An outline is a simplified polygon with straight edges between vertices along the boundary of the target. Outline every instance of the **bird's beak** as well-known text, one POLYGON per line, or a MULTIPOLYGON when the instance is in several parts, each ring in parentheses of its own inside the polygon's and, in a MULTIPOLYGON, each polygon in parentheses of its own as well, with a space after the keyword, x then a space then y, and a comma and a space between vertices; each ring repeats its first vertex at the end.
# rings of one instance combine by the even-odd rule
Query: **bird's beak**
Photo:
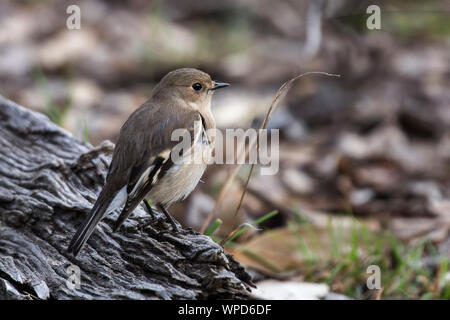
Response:
POLYGON ((231 85, 230 84, 222 82, 214 81, 214 86, 209 90, 215 90, 221 88, 227 87, 231 85))

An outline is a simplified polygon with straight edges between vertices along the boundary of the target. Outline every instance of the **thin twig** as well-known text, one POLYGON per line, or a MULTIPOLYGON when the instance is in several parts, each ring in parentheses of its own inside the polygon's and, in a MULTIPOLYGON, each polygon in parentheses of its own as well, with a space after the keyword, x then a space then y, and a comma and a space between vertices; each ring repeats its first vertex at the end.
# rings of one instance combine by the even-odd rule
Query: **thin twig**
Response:
MULTIPOLYGON (((271 103, 262 125, 258 132, 257 138, 251 142, 248 149, 247 148, 244 160, 248 155, 249 151, 253 148, 255 143, 257 147, 257 155, 260 147, 259 140, 260 134, 266 127, 269 119, 273 111, 276 109, 278 100, 290 87, 297 79, 307 75, 316 74, 334 77, 340 77, 340 75, 332 74, 326 72, 314 71, 306 72, 291 79, 282 84, 271 103)), ((221 205, 229 188, 240 169, 243 164, 237 164, 227 177, 225 182, 221 189, 213 209, 208 216, 201 230, 202 234, 206 229, 215 215, 218 209, 221 205)), ((254 169, 254 162, 251 166, 250 171, 245 184, 244 189, 239 202, 233 218, 233 222, 236 217, 242 205, 250 179, 254 169)))

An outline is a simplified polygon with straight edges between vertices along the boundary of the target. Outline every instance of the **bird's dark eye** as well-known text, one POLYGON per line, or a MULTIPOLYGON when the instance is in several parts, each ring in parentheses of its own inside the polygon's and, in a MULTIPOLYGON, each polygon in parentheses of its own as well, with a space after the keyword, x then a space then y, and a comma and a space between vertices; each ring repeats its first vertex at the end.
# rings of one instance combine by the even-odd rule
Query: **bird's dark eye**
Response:
POLYGON ((197 91, 201 90, 202 89, 202 85, 200 83, 196 83, 192 85, 192 88, 197 91))

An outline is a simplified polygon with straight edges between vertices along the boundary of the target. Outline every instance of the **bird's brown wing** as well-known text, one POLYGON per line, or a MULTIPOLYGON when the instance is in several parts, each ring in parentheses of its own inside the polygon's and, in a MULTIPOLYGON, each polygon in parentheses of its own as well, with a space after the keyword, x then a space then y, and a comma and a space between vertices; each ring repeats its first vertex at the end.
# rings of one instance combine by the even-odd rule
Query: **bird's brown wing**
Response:
POLYGON ((155 105, 151 103, 144 105, 133 113, 122 128, 120 134, 114 153, 107 180, 121 187, 125 185, 132 186, 138 181, 142 174, 153 162, 158 156, 170 149, 178 143, 178 141, 172 141, 171 137, 172 133, 175 129, 184 128, 188 129, 193 127, 195 121, 201 121, 201 115, 196 111, 184 109, 180 107, 155 105))
POLYGON ((190 128, 192 123, 201 118, 198 112, 186 110, 179 106, 162 105, 149 100, 135 111, 123 125, 113 154, 113 158, 107 175, 106 182, 89 215, 74 235, 67 250, 76 256, 90 236, 98 223, 103 217, 109 205, 119 191, 125 186, 129 189, 138 182, 143 173, 153 164, 161 152, 174 146, 177 142, 171 140, 171 134, 174 129, 181 128, 190 128))
POLYGON ((173 130, 181 128, 186 129, 189 135, 191 147, 199 131, 195 133, 196 121, 202 126, 202 117, 198 112, 194 111, 175 115, 170 122, 171 125, 165 128, 158 137, 166 139, 161 145, 165 148, 159 148, 160 152, 149 159, 142 159, 143 163, 133 167, 130 177, 132 177, 127 185, 127 200, 121 213, 114 227, 115 232, 120 226, 146 196, 150 191, 153 186, 170 168, 173 164, 171 156, 173 149, 179 142, 170 139, 173 130))

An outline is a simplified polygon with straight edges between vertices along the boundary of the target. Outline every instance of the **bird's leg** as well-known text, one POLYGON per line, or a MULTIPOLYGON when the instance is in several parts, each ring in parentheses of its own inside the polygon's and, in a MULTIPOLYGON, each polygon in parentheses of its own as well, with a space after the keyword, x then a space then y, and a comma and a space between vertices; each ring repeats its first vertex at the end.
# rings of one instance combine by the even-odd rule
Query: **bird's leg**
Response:
POLYGON ((144 199, 143 202, 146 208, 146 210, 151 217, 151 221, 150 221, 147 223, 143 224, 140 228, 141 229, 143 229, 147 227, 148 226, 152 225, 152 222, 155 221, 155 214, 153 209, 149 204, 147 199, 144 199))
POLYGON ((149 213, 153 220, 155 219, 155 215, 151 206, 149 205, 148 200, 144 199, 143 202, 146 208, 148 213, 149 213))
POLYGON ((174 220, 166 209, 160 204, 158 205, 162 212, 163 212, 167 219, 171 224, 173 228, 173 231, 178 232, 179 232, 179 230, 174 220))

